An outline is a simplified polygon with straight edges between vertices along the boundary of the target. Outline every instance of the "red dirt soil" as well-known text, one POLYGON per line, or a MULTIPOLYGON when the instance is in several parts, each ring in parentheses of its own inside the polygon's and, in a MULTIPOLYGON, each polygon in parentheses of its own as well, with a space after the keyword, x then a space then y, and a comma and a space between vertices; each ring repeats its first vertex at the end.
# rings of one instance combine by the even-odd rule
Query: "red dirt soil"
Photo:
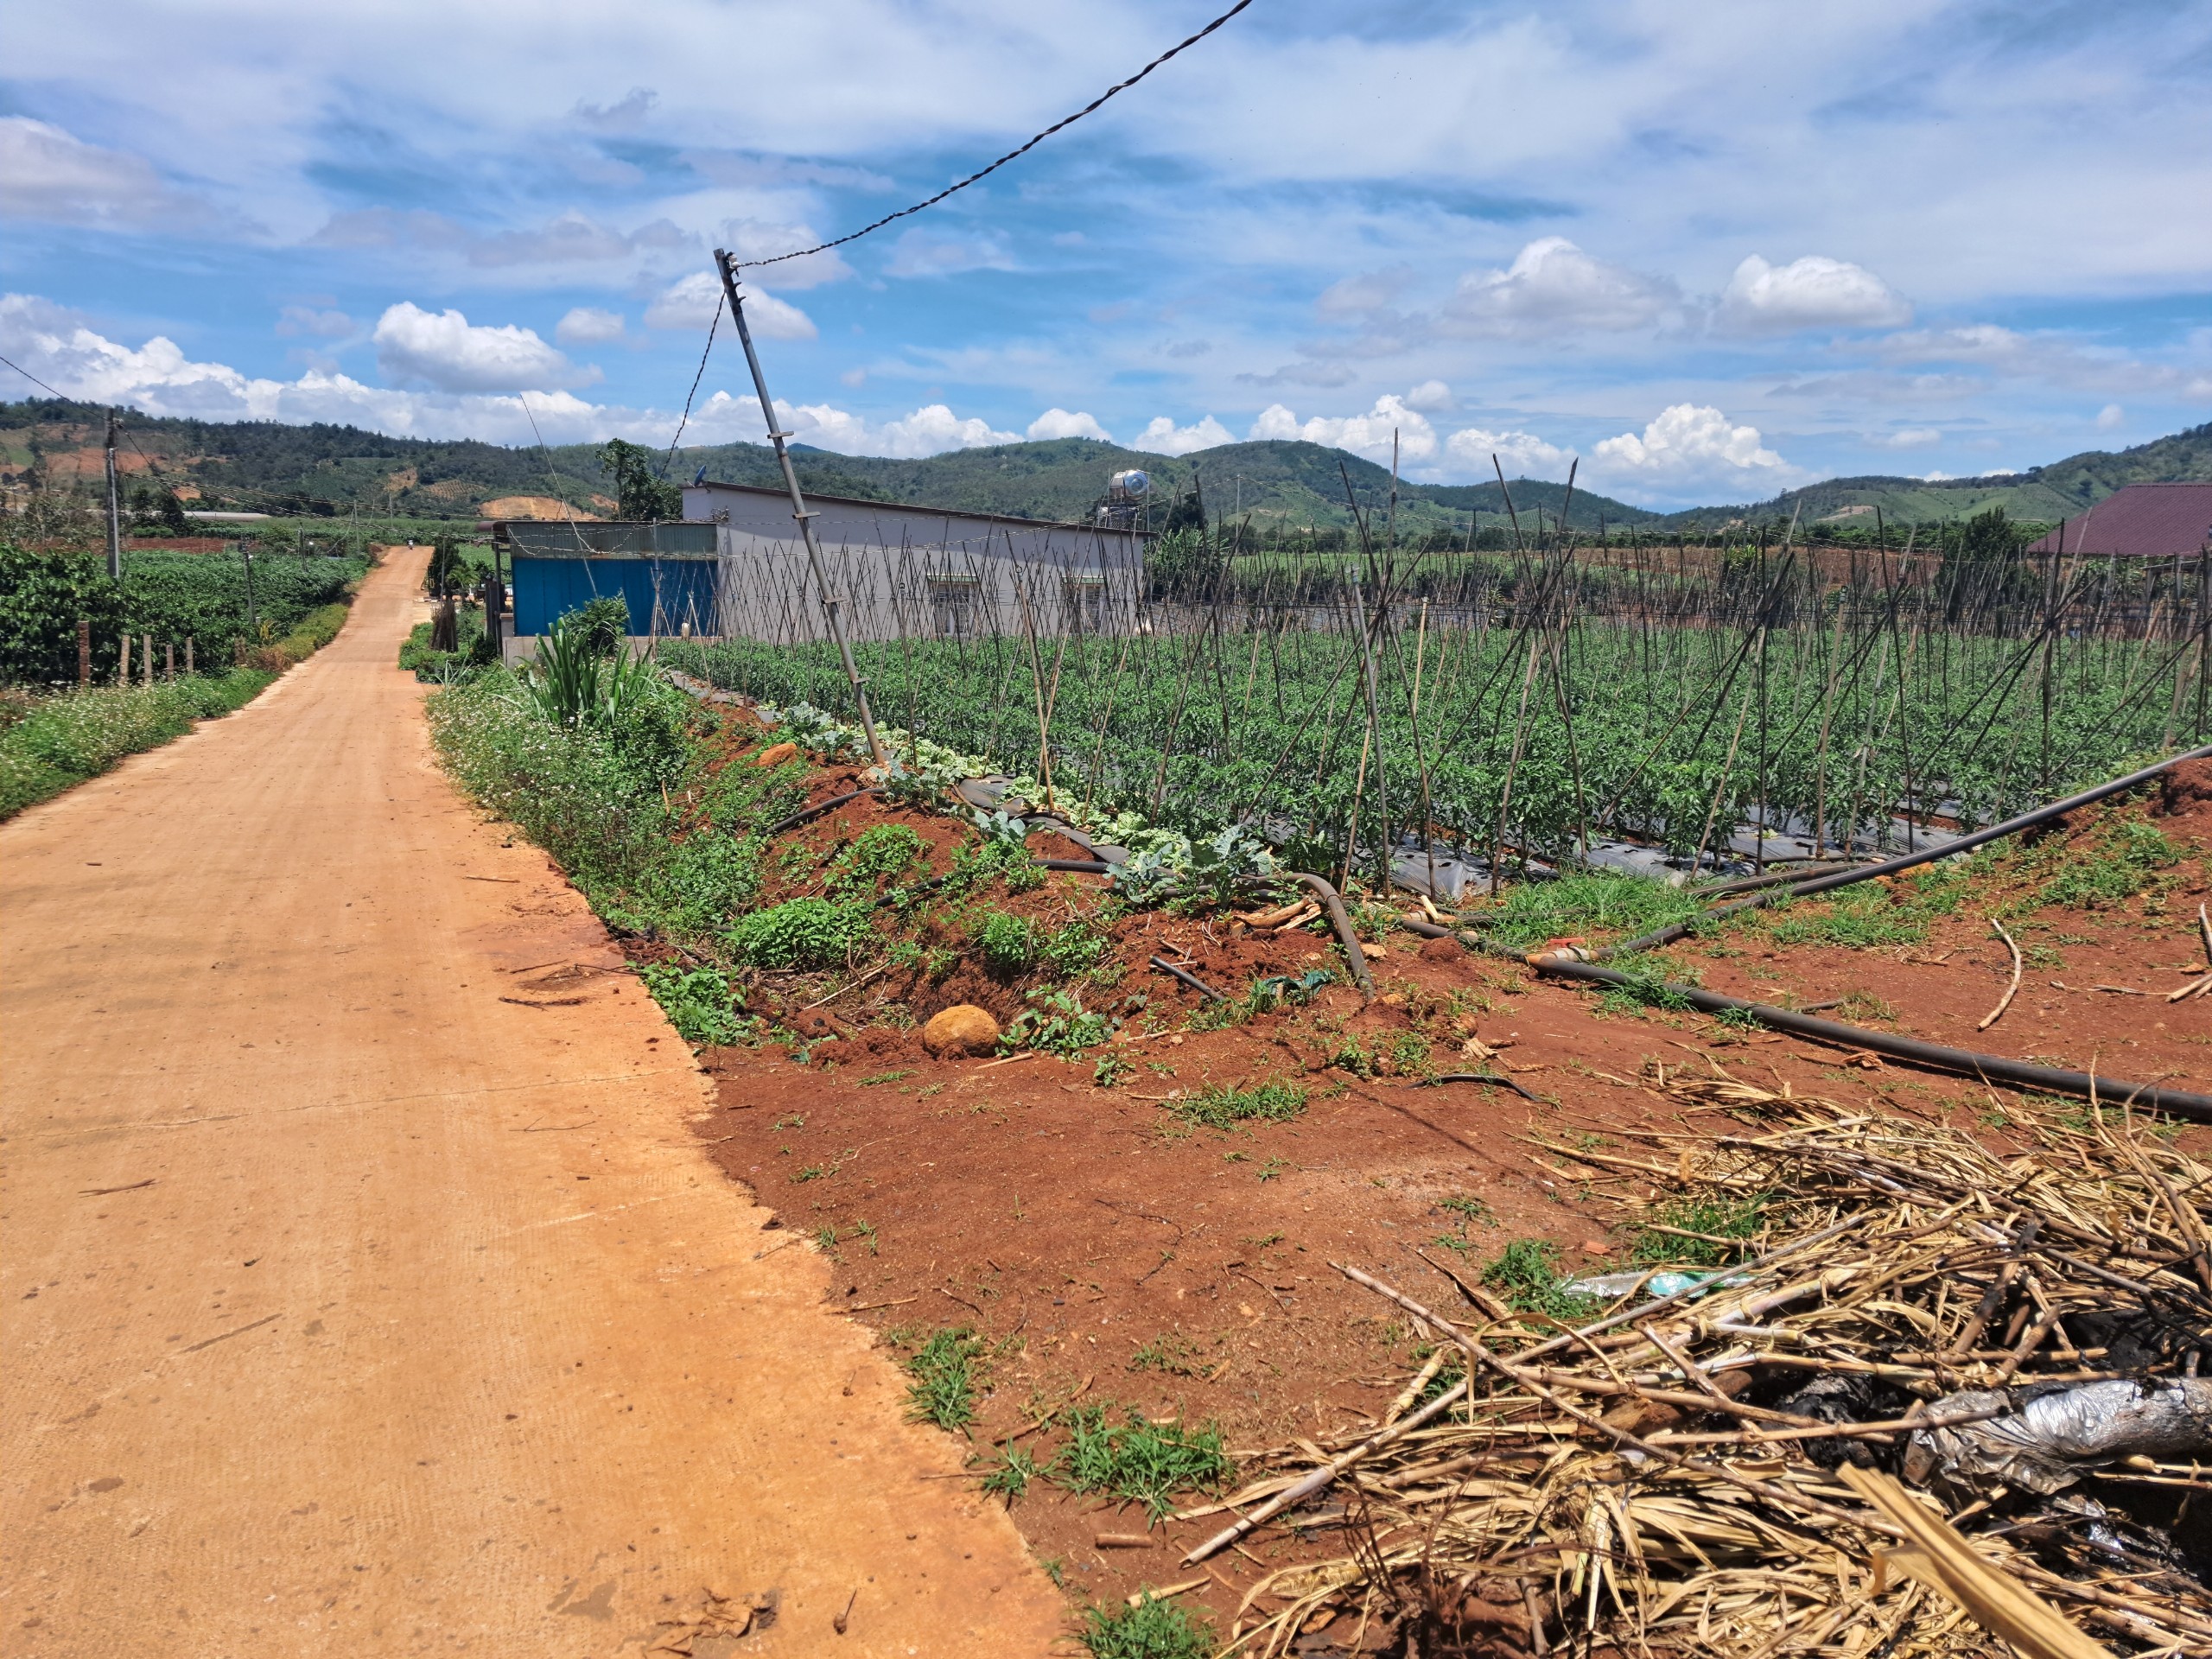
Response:
MULTIPOLYGON (((938 985, 917 972, 798 991, 763 976, 754 1007, 826 1000, 796 1026, 814 1042, 708 1051, 720 1109, 701 1128, 718 1163, 818 1249, 834 1234, 835 1300, 902 1348, 945 1325, 973 1327, 994 1346, 972 1446, 993 1461, 1010 1435, 1049 1462, 1059 1431, 1027 1432, 1052 1406, 1115 1404, 1223 1425, 1233 1449, 1350 1429, 1377 1415, 1405 1382, 1414 1351, 1403 1325, 1327 1264, 1357 1264, 1440 1310, 1465 1306, 1459 1286, 1516 1236, 1553 1240, 1570 1268, 1618 1267, 1627 1248, 1604 1209, 1529 1159, 1529 1130, 1586 1135, 1700 1122, 1643 1084, 1646 1066, 1719 1064, 1750 1081, 1873 1109, 2000 1121, 2004 1096, 1974 1082, 1662 1009, 1607 1009, 1592 992, 1401 931, 1373 967, 1381 995, 1370 1005, 1340 984, 1313 1003, 1223 1030, 1134 1034, 1077 1059, 931 1060, 908 1023, 966 1000, 1008 1018, 1024 996, 967 963, 938 985), (1225 1131, 1192 1128, 1173 1112, 1172 1092, 1289 1077, 1313 1091, 1302 1116, 1225 1131), (1352 1076, 1329 1061, 1352 1038, 1373 1051, 1419 1033, 1433 1043, 1436 1071, 1501 1065, 1541 1103, 1491 1086, 1352 1076), (1096 1061, 1109 1052, 1135 1067, 1116 1087, 1094 1082, 1096 1061), (1497 1061, 1454 1058, 1469 1036, 1501 1052, 1497 1061), (1440 1205, 1478 1199, 1478 1219, 1440 1205)), ((2196 922, 2212 870, 2212 765, 2196 762, 2152 799, 2075 814, 2080 835, 2133 817, 2152 822, 2185 853, 2158 889, 2106 911, 2044 909, 2010 924, 2032 959, 2014 1007, 1988 1033, 1974 1029, 2005 988, 2011 960, 1973 898, 1909 946, 1779 946, 1751 928, 1676 948, 1708 987, 1769 1001, 1872 995, 1885 1007, 1833 1014, 1949 1044, 2201 1089, 2212 1069, 2212 997, 2171 1005, 2164 994, 2207 969, 2196 922)), ((1144 1531, 1143 1514, 1033 1481, 1011 1514, 1041 1559, 1058 1564, 1071 1597, 1103 1603, 1200 1575, 1179 1558, 1224 1517, 1163 1523, 1150 1549, 1096 1547, 1097 1534, 1144 1531)), ((1326 934, 1255 935, 1234 921, 1143 912, 1116 925, 1116 999, 1136 990, 1174 1027, 1203 1006, 1198 995, 1144 964, 1161 949, 1224 992, 1331 959, 1326 934)), ((1299 1552, 1280 1530, 1266 1530, 1206 1567, 1211 1586, 1183 1596, 1228 1626, 1246 1585, 1299 1552)), ((907 822, 931 843, 933 869, 964 833, 953 823, 861 799, 795 833, 824 856, 874 823, 907 822)), ((1098 878, 1063 874, 1001 907, 1053 922, 1096 905, 1098 878)), ((856 787, 849 772, 817 776, 814 800, 856 787)))

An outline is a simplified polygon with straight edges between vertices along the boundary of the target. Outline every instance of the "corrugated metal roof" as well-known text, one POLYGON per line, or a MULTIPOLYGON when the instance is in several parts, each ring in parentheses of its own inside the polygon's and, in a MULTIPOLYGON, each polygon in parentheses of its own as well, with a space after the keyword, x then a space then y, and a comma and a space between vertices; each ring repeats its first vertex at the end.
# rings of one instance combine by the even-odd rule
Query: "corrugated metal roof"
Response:
MULTIPOLYGON (((2212 538, 2212 483, 2148 483, 2126 486, 2087 512, 2066 521, 2062 547, 2067 555, 2158 557, 2189 556, 2202 553, 2212 538)), ((2053 531, 2028 549, 2029 553, 2050 553, 2061 548, 2061 532, 2053 531)))
POLYGON ((494 542, 527 557, 715 557, 717 549, 716 526, 707 523, 504 520, 493 522, 494 542))
MULTIPOLYGON (((1124 527, 1022 518, 974 510, 953 509, 911 503, 845 497, 805 489, 804 495, 810 504, 819 502, 861 509, 871 509, 1033 529, 1056 529, 1141 538, 1141 532, 1124 527)), ((752 497, 788 500, 788 493, 782 489, 709 480, 686 487, 740 493, 752 497)))

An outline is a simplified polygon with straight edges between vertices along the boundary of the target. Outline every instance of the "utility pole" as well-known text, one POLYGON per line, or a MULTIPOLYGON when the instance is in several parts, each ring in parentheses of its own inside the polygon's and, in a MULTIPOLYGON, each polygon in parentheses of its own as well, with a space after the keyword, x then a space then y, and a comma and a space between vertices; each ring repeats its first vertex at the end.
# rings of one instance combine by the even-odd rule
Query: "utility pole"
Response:
POLYGON ((120 582, 122 577, 122 561, 119 493, 116 452, 117 421, 111 409, 107 415, 105 448, 105 463, 107 500, 108 574, 112 581, 120 582))
POLYGON ((821 604, 856 702, 859 716, 874 764, 887 769, 891 762, 874 725, 865 687, 846 636, 841 613, 842 600, 830 592, 812 520, 816 514, 807 508, 785 445, 789 435, 779 428, 773 404, 743 312, 733 257, 726 251, 715 250, 715 259, 752 376, 766 426, 792 505, 792 515, 798 524, 821 604))

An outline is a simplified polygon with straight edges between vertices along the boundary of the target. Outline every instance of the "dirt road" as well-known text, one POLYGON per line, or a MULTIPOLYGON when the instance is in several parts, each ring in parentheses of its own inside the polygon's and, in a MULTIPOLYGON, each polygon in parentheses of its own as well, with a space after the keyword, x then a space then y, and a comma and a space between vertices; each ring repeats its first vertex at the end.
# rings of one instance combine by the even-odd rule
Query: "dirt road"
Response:
POLYGON ((582 903, 534 850, 476 821, 429 763, 414 683, 392 668, 422 563, 397 556, 372 576, 342 637, 247 709, 0 828, 0 1307, 5 1310, 0 1433, 0 1650, 11 1655, 617 1655, 673 1637, 696 1654, 1025 1655, 1042 1653, 1065 1627, 1062 1605, 1002 1516, 968 1495, 950 1441, 902 1421, 902 1380, 857 1327, 823 1309, 830 1267, 797 1242, 810 1224, 799 1204, 782 1230, 709 1165, 688 1124, 707 1104, 688 1052, 614 957, 582 903))

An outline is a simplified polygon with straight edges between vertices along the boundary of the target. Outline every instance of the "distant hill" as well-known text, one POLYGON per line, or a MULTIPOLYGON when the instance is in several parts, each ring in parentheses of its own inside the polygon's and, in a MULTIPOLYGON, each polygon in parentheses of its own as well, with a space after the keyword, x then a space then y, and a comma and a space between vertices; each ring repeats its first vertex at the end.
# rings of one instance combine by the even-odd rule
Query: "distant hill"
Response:
MULTIPOLYGON (((544 448, 393 437, 345 425, 205 422, 130 416, 120 461, 133 488, 168 484, 206 506, 305 515, 362 513, 425 518, 474 518, 489 499, 550 496, 596 516, 612 512, 611 486, 587 444, 544 448)), ((1173 458, 1074 437, 957 451, 918 460, 848 455, 795 445, 801 484, 817 492, 1065 522, 1086 518, 1114 472, 1135 467, 1151 474, 1160 503, 1197 489, 1211 518, 1249 516, 1256 527, 1338 529, 1351 524, 1344 483, 1378 529, 1389 512, 1389 469, 1344 452, 1306 442, 1238 442, 1173 458)), ((1642 527, 1692 531, 1731 521, 1850 522, 1877 512, 1893 523, 1958 518, 1999 505, 2016 518, 2050 522, 2076 513, 2128 482, 2212 480, 2212 423, 2117 453, 2088 452, 2020 474, 1936 482, 1888 475, 1828 480, 1758 503, 1660 514, 1588 492, 1526 478, 1510 484, 1510 505, 1527 531, 1554 522, 1564 506, 1575 529, 1642 527)), ((102 407, 47 398, 0 404, 0 486, 10 491, 95 486, 101 475, 102 407)), ((1471 510, 1484 528, 1508 522, 1509 496, 1497 483, 1445 486, 1400 481, 1396 515, 1401 535, 1465 527, 1471 510)), ((736 443, 683 448, 671 475, 772 486, 780 481, 767 446, 736 443)))
POLYGON ((1695 528, 1733 518, 1760 521, 1798 517, 1803 524, 1871 515, 1877 509, 1891 522, 1907 523, 1963 518, 1999 505, 2013 518, 2054 523, 2082 512, 2129 483, 2212 481, 2212 423, 2119 452, 2090 451, 2019 474, 1937 480, 1879 475, 1824 480, 1755 505, 1696 509, 1666 516, 1667 527, 1695 528))

